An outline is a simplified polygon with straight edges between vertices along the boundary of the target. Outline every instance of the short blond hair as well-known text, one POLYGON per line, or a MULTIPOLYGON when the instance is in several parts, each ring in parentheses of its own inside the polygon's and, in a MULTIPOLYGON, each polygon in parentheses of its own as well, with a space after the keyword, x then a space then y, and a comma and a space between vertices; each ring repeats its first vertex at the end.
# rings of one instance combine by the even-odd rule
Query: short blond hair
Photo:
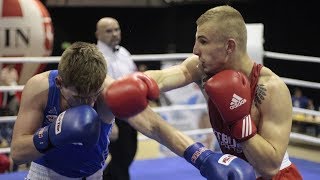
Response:
POLYGON ((247 31, 244 19, 239 11, 228 5, 224 5, 222 6, 218 6, 214 8, 212 8, 208 10, 198 18, 196 22, 197 26, 203 25, 205 23, 214 23, 214 29, 213 29, 218 35, 220 39, 224 39, 231 38, 235 39, 239 45, 239 46, 242 50, 246 51, 247 39, 247 31))
POLYGON ((58 66, 58 75, 62 78, 63 84, 67 87, 74 86, 79 94, 88 94, 92 92, 98 91, 102 85, 106 77, 106 62, 103 55, 98 49, 95 44, 88 43, 84 42, 75 42, 63 52, 62 56, 58 66))

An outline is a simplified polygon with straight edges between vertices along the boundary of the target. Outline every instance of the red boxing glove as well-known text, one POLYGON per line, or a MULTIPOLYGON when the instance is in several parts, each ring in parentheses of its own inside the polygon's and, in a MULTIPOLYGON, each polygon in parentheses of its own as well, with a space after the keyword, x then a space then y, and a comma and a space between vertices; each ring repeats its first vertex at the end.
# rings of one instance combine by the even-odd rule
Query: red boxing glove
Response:
POLYGON ((208 95, 210 99, 217 107, 224 121, 230 128, 231 135, 236 139, 241 142, 247 140, 252 137, 257 133, 257 129, 250 115, 251 105, 252 100, 251 95, 250 83, 244 74, 231 70, 225 70, 210 78, 205 85, 205 90, 208 95))
POLYGON ((108 105, 115 116, 119 118, 128 118, 137 114, 143 111, 148 105, 148 100, 154 100, 158 98, 160 93, 157 83, 146 75, 140 72, 136 72, 127 76, 125 76, 113 82, 107 90, 105 96, 105 100, 108 105))

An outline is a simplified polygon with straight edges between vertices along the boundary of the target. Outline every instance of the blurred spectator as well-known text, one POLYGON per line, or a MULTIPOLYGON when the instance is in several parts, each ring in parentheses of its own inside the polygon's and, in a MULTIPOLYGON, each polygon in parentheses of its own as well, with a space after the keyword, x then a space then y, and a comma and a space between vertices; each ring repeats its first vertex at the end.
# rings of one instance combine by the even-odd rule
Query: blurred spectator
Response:
POLYGON ((303 94, 301 89, 299 88, 295 88, 292 98, 292 103, 293 107, 295 107, 307 109, 309 104, 309 99, 305 96, 303 94))
MULTIPOLYGON (((315 107, 312 99, 310 99, 308 100, 307 109, 311 110, 315 110, 315 107)), ((309 121, 313 121, 315 118, 315 116, 310 114, 306 114, 306 120, 309 121)))
MULTIPOLYGON (((4 173, 10 170, 10 160, 7 154, 0 154, 0 173, 4 173)), ((0 148, 4 148, 9 147, 8 143, 5 139, 0 136, 0 148)))
MULTIPOLYGON (((17 114, 19 107, 19 101, 15 91, 9 91, 7 92, 0 92, 0 116, 12 116, 17 115, 17 114)), ((14 64, 7 64, 6 66, 1 69, 0 78, 0 85, 3 86, 16 86, 18 81, 18 73, 16 69, 14 64)), ((13 126, 14 122, 8 122, 6 123, 1 123, 0 128, 0 148, 6 148, 10 146, 12 135, 13 126)), ((0 173, 2 173, 6 172, 10 170, 10 159, 7 154, 0 154, 0 173)))
POLYGON ((10 169, 10 161, 9 157, 5 154, 0 154, 0 173, 4 173, 9 171, 10 169))
POLYGON ((148 68, 146 64, 140 64, 138 67, 138 71, 143 72, 148 70, 148 68))
POLYGON ((307 109, 314 110, 315 110, 315 107, 312 99, 308 99, 308 102, 307 109))
MULTIPOLYGON (((297 87, 298 88, 295 88, 292 98, 292 101, 293 107, 303 108, 306 109, 315 110, 315 106, 314 105, 313 100, 303 95, 303 93, 301 89, 297 87)), ((294 113, 294 119, 299 120, 299 119, 303 120, 312 121, 314 118, 314 116, 309 114, 294 113)))
MULTIPOLYGON (((1 110, 0 115, 4 116, 5 115, 16 115, 18 110, 19 102, 17 98, 16 93, 15 91, 12 91, 8 92, 1 92, 0 95, 0 99, 1 105, 0 103, 1 110)), ((14 66, 14 64, 8 64, 8 65, 2 68, 0 75, 0 85, 5 86, 16 86, 18 81, 18 73, 14 66)))
POLYGON ((18 77, 18 73, 14 66, 14 64, 8 64, 8 65, 2 68, 1 73, 0 79, 1 81, 1 85, 5 85, 8 86, 13 85, 17 85, 18 77))

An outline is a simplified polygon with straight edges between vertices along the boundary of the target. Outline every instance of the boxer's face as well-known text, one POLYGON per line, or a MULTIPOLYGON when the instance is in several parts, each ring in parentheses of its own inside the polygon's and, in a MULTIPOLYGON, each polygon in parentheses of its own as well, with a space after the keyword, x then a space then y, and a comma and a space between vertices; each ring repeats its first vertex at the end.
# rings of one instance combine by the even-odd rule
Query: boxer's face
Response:
POLYGON ((199 26, 198 25, 197 29, 193 51, 193 53, 199 56, 199 59, 203 67, 205 73, 208 74, 215 74, 220 71, 223 70, 227 60, 226 44, 218 34, 218 33, 214 31, 214 27, 211 26, 214 26, 207 23, 204 24, 199 26))
POLYGON ((57 86, 60 90, 61 94, 61 97, 65 100, 69 107, 72 107, 85 104, 93 107, 97 99, 102 92, 104 88, 104 83, 102 84, 98 90, 93 90, 88 94, 79 93, 74 86, 65 86, 61 77, 57 77, 55 80, 57 86))
POLYGON ((98 97, 101 93, 103 90, 103 88, 100 88, 98 91, 92 92, 88 94, 79 94, 75 88, 73 87, 66 87, 62 86, 61 89, 61 95, 66 101, 69 106, 72 107, 80 105, 85 105, 83 104, 89 105, 93 107, 98 97))

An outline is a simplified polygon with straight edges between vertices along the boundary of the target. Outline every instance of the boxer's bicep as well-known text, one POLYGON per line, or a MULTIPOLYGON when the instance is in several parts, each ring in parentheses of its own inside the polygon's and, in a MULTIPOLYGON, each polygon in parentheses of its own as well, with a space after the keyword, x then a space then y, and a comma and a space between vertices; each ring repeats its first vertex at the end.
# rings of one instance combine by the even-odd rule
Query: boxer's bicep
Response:
POLYGON ((14 125, 11 146, 11 151, 12 157, 16 163, 21 163, 28 162, 39 156, 39 154, 35 148, 33 144, 33 135, 36 131, 41 125, 43 118, 43 102, 46 95, 48 94, 44 92, 41 86, 37 80, 31 79, 25 86, 22 93, 22 97, 17 118, 14 125))
POLYGON ((47 90, 46 92, 40 84, 43 82, 37 78, 33 78, 28 81, 23 90, 22 95, 21 101, 17 118, 15 125, 14 133, 23 134, 32 134, 41 126, 43 119, 43 111, 45 107, 44 104, 47 100, 47 90))
POLYGON ((167 91, 181 87, 182 87, 195 81, 199 80, 202 77, 198 68, 198 61, 197 56, 191 56, 185 60, 180 64, 176 65, 160 70, 154 70, 146 71, 145 74, 154 79, 157 83, 161 91, 167 91))
POLYGON ((291 129, 292 119, 292 109, 291 98, 290 93, 286 86, 283 82, 274 81, 272 84, 267 85, 266 89, 267 91, 267 95, 264 100, 260 107, 261 111, 261 119, 259 125, 259 134, 271 144, 274 148, 278 154, 280 159, 282 158, 286 150, 289 139, 291 129))
POLYGON ((180 68, 180 66, 173 66, 168 68, 160 70, 153 70, 147 71, 144 73, 156 81, 159 87, 159 88, 162 92, 171 90, 181 86, 184 84, 185 84, 186 79, 183 72, 180 68))

